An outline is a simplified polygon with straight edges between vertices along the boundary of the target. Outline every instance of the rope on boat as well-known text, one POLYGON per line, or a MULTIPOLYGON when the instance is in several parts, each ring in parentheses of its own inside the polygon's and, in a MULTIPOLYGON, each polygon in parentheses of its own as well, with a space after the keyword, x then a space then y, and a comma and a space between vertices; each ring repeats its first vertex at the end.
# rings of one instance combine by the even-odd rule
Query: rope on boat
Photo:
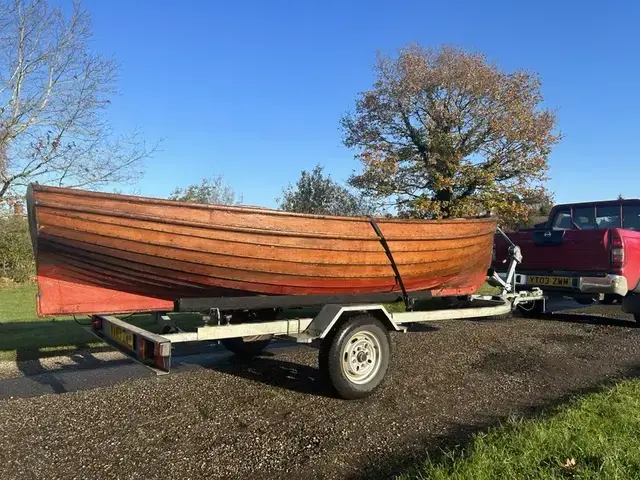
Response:
POLYGON ((377 223, 371 215, 369 218, 370 223, 376 234, 377 234, 389 260, 393 270, 396 278, 396 282, 400 285, 402 292, 402 297, 407 311, 411 311, 413 307, 412 303, 407 293, 404 283, 400 274, 396 263, 394 259, 391 251, 386 240, 377 223))

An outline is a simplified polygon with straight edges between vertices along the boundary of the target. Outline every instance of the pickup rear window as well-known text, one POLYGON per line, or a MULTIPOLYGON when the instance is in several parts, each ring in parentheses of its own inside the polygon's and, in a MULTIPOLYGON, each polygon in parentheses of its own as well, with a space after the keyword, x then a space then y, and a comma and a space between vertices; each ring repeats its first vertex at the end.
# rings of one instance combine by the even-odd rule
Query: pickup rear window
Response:
POLYGON ((595 219, 595 207, 578 207, 573 209, 573 220, 579 229, 586 230, 590 230, 598 228, 595 219))
POLYGON ((620 210, 620 206, 605 206, 601 207, 596 207, 596 216, 595 220, 596 222, 597 228, 619 228, 621 225, 620 210))
POLYGON ((591 206, 560 207, 556 211, 550 226, 554 229, 561 230, 576 229, 587 230, 613 228, 622 228, 640 231, 640 204, 606 205, 599 205, 595 204, 591 206))
POLYGON ((552 224, 553 229, 572 229, 571 213, 571 209, 569 208, 567 209, 562 209, 557 211, 556 215, 552 224))
POLYGON ((623 228, 633 230, 640 230, 640 205, 623 205, 623 228))

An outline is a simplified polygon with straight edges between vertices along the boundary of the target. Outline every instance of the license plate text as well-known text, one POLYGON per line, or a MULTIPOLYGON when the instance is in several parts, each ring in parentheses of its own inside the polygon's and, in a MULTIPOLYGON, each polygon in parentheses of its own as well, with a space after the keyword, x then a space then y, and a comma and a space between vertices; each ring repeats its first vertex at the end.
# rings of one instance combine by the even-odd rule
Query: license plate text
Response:
POLYGON ((527 284, 532 285, 536 285, 558 287, 572 287, 572 279, 569 277, 562 277, 540 276, 527 276, 527 284))
POLYGON ((110 335, 114 340, 123 345, 133 350, 134 348, 134 337, 133 333, 127 331, 115 325, 112 324, 109 326, 110 330, 110 335))

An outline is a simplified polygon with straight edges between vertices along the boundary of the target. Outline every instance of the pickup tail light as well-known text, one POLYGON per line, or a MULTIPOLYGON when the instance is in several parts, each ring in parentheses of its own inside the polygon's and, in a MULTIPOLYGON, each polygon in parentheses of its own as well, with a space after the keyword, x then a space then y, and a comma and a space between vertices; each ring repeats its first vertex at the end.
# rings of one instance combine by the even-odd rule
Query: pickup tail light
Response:
POLYGON ((624 266, 625 260, 624 242, 621 236, 617 231, 613 230, 611 240, 611 264, 613 268, 621 268, 624 266))

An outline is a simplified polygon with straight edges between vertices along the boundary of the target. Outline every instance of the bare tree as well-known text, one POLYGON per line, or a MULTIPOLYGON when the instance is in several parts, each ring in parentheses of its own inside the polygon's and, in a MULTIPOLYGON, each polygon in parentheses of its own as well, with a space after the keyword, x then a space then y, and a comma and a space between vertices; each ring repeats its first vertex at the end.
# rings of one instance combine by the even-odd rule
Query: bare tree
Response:
POLYGON ((158 146, 147 146, 137 132, 116 138, 110 125, 102 115, 115 91, 118 69, 115 60, 93 52, 90 45, 92 36, 90 15, 76 2, 70 15, 66 17, 60 7, 51 7, 46 0, 2 0, 0 4, 0 154, 0 201, 10 196, 23 194, 26 184, 33 182, 67 186, 99 188, 111 183, 125 183, 136 180, 141 176, 142 163, 158 146))
POLYGON ((230 186, 225 183, 221 174, 213 178, 203 178, 200 184, 193 184, 183 188, 177 188, 170 194, 169 199, 174 200, 188 202, 208 204, 229 205, 239 205, 242 201, 242 196, 237 194, 230 186))
POLYGON ((544 196, 543 182, 548 168, 547 159, 552 147, 561 137, 555 133, 555 114, 544 107, 538 76, 522 71, 505 73, 481 55, 446 46, 435 50, 413 45, 401 50, 396 58, 380 57, 376 67, 377 79, 372 89, 361 94, 357 100, 354 113, 343 117, 344 144, 356 150, 363 167, 362 173, 351 178, 350 183, 373 197, 392 200, 401 215, 428 218, 474 215, 492 211, 507 221, 516 222, 527 218, 531 213, 532 197, 544 196))

